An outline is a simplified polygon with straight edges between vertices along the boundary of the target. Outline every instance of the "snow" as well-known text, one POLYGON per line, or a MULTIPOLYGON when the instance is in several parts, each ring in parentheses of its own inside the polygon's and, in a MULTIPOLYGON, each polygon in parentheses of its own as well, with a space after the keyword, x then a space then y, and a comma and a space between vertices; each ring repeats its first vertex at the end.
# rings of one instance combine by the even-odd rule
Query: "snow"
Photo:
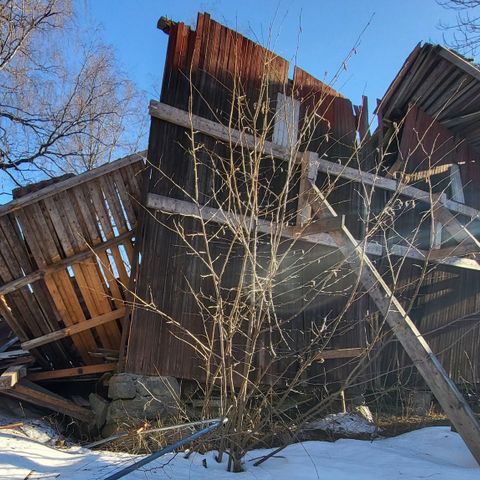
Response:
POLYGON ((323 419, 311 422, 305 427, 305 430, 321 430, 333 434, 353 437, 354 436, 370 436, 378 433, 378 429, 375 424, 356 414, 352 413, 339 413, 335 414, 329 414, 323 419))
MULTIPOLYGON (((449 427, 430 427, 392 438, 371 441, 344 439, 333 442, 312 441, 291 445, 276 456, 258 467, 252 467, 253 459, 265 454, 268 450, 253 450, 247 457, 246 472, 239 474, 226 473, 224 464, 215 463, 213 452, 206 455, 193 453, 187 460, 182 454, 165 456, 148 466, 125 478, 132 480, 159 479, 176 479, 281 480, 299 479, 366 480, 381 479, 398 480, 402 479, 471 480, 480 478, 480 470, 458 434, 450 431, 449 427), (205 459, 207 468, 202 465, 205 459)), ((29 478, 87 480, 101 479, 133 461, 135 457, 123 454, 91 451, 77 447, 60 450, 12 432, 0 431, 0 479, 24 479, 30 474, 29 478)))
POLYGON ((40 443, 47 444, 54 446, 59 439, 60 441, 60 436, 58 432, 54 430, 51 426, 39 418, 28 418, 14 417, 0 413, 0 426, 18 423, 22 426, 15 428, 15 430, 18 434, 23 435, 40 443))

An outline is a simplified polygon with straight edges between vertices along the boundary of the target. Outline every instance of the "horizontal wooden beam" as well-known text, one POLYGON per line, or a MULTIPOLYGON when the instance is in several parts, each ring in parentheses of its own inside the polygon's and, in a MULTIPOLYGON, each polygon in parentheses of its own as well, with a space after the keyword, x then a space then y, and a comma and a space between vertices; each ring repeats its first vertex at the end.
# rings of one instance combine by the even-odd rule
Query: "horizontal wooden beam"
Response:
POLYGON ((441 259, 455 256, 456 257, 462 257, 466 255, 476 254, 480 254, 480 249, 478 245, 472 242, 473 243, 463 243, 459 245, 451 247, 446 247, 437 249, 433 249, 429 254, 429 258, 442 260, 441 259))
POLYGON ((125 309, 123 308, 118 309, 82 322, 69 326, 54 332, 49 333, 31 340, 26 341, 21 344, 22 349, 27 350, 31 350, 52 342, 60 340, 107 323, 123 317, 125 314, 125 309))
MULTIPOLYGON (((366 172, 359 169, 321 159, 319 159, 318 167, 320 172, 375 187, 384 190, 395 192, 426 203, 431 203, 431 197, 429 193, 420 189, 402 183, 394 179, 381 176, 377 174, 366 172)), ((444 195, 440 200, 446 199, 446 196, 444 195)))
POLYGON ((149 107, 149 112, 151 116, 168 122, 187 129, 192 129, 195 131, 206 134, 229 144, 241 146, 250 149, 259 149, 275 158, 287 160, 291 158, 293 153, 293 160, 296 161, 296 154, 288 149, 277 144, 268 141, 260 137, 256 137, 244 131, 240 131, 235 129, 190 113, 172 106, 161 103, 157 101, 151 100, 149 107))
POLYGON ((55 370, 30 373, 27 376, 28 380, 35 381, 46 381, 67 378, 77 377, 86 375, 90 375, 115 371, 117 367, 117 363, 104 363, 100 364, 90 365, 80 367, 76 367, 64 369, 55 370))
MULTIPOLYGON (((249 134, 162 103, 152 100, 149 107, 150 115, 161 120, 214 137, 224 142, 236 145, 241 145, 250 149, 259 149, 265 153, 279 159, 292 160, 301 164, 301 158, 304 152, 293 152, 288 149, 249 134)), ((318 168, 321 172, 364 184, 373 186, 376 188, 391 191, 432 205, 437 201, 454 212, 474 218, 480 218, 480 211, 476 209, 449 199, 444 193, 433 199, 430 193, 415 187, 410 186, 396 180, 373 173, 365 172, 361 170, 319 158, 318 163, 318 168)))
POLYGON ((121 234, 116 237, 96 245, 83 252, 74 255, 63 259, 53 264, 47 266, 36 271, 0 286, 0 295, 5 295, 41 279, 46 275, 62 270, 73 264, 82 262, 94 256, 99 252, 105 250, 122 242, 128 239, 134 235, 135 229, 121 234))
POLYGON ((345 214, 337 217, 331 217, 323 218, 315 220, 308 224, 304 226, 300 226, 294 227, 294 234, 303 237, 315 234, 330 232, 342 229, 345 224, 345 214))
MULTIPOLYGON (((229 225, 233 228, 245 228, 252 224, 248 217, 205 206, 199 206, 194 203, 154 194, 148 194, 146 206, 166 213, 175 214, 201 219, 206 222, 213 222, 225 225, 229 225)), ((397 245, 391 246, 387 252, 381 244, 368 242, 365 248, 367 255, 380 256, 388 254, 424 261, 426 257, 426 253, 412 247, 397 245)), ((274 234, 280 231, 283 237, 299 240, 297 227, 280 226, 274 223, 258 219, 257 224, 258 231, 262 233, 274 234)), ((328 233, 315 233, 302 236, 300 241, 334 248, 338 248, 328 233)), ((449 258, 436 262, 443 264, 480 271, 480 265, 476 261, 468 259, 449 258)))
MULTIPOLYGON (((229 226, 233 229, 242 228, 249 228, 252 223, 249 216, 241 215, 223 210, 204 206, 199 206, 194 203, 154 194, 149 193, 147 197, 146 207, 169 213, 178 214, 200 219, 206 222, 211 222, 229 226)), ((298 227, 277 225, 276 223, 258 219, 256 223, 257 230, 262 233, 273 234, 281 232, 282 236, 294 239, 298 238, 298 227)), ((310 234, 302 239, 327 246, 334 247, 334 243, 328 240, 328 236, 321 234, 310 234)))
POLYGON ((8 368, 0 375, 0 390, 7 390, 12 388, 16 384, 17 384, 20 379, 26 375, 27 370, 25 365, 16 365, 8 368))
POLYGON ((367 351, 363 348, 357 347, 351 348, 346 348, 331 350, 324 350, 321 352, 319 352, 315 359, 315 360, 319 361, 332 359, 336 359, 355 358, 362 355, 367 351))
POLYGON ((26 379, 21 379, 11 390, 1 391, 2 394, 30 403, 34 405, 49 409, 55 412, 59 412, 86 423, 94 422, 94 414, 89 410, 78 406, 74 403, 37 385, 26 379))
POLYGON ((8 214, 33 203, 44 199, 71 188, 87 182, 124 167, 139 162, 144 162, 146 157, 146 151, 135 153, 96 168, 84 173, 75 176, 68 179, 48 186, 39 190, 23 196, 4 205, 0 206, 0 215, 8 214))
POLYGON ((24 356, 30 355, 29 352, 22 349, 16 349, 18 350, 14 350, 6 352, 0 352, 0 360, 3 360, 12 359, 24 356))

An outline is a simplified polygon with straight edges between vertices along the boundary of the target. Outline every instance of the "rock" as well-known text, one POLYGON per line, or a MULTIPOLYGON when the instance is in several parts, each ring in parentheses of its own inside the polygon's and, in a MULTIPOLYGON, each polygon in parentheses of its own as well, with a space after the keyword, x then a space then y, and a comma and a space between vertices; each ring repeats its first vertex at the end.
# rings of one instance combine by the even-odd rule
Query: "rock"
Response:
POLYGON ((170 403, 179 399, 180 395, 180 388, 177 380, 172 377, 163 377, 144 376, 137 378, 136 383, 137 394, 141 396, 152 397, 170 403))
POLYGON ((115 423, 107 423, 102 429, 101 434, 103 438, 107 438, 111 436, 116 434, 122 430, 121 426, 115 423))
POLYGON ((180 393, 180 388, 176 379, 171 377, 151 376, 144 376, 124 373, 113 376, 110 381, 108 395, 112 400, 108 406, 106 413, 106 423, 103 431, 114 431, 118 425, 130 425, 146 421, 155 420, 161 417, 173 415, 179 409, 180 393))
POLYGON ((136 395, 136 380, 138 376, 136 375, 122 373, 111 376, 109 383, 108 396, 112 400, 123 399, 133 399, 136 395))
POLYGON ((320 420, 312 421, 304 427, 304 430, 309 431, 320 431, 325 432, 339 438, 357 438, 361 439, 366 438, 371 438, 380 432, 374 423, 369 421, 357 414, 353 413, 339 413, 337 414, 330 414, 320 420))
POLYGON ((429 391, 414 390, 411 394, 411 412, 416 415, 420 415, 423 416, 428 414, 431 409, 433 398, 432 393, 429 391))
POLYGON ((104 425, 106 421, 107 413, 109 402, 102 397, 95 393, 91 393, 89 396, 89 402, 92 409, 95 415, 95 420, 96 426, 100 429, 104 425))
POLYGON ((161 416, 164 416, 173 413, 171 408, 163 403, 154 400, 150 398, 138 396, 132 399, 120 399, 112 401, 108 407, 107 418, 107 423, 118 423, 124 421, 129 421, 154 420, 161 416))

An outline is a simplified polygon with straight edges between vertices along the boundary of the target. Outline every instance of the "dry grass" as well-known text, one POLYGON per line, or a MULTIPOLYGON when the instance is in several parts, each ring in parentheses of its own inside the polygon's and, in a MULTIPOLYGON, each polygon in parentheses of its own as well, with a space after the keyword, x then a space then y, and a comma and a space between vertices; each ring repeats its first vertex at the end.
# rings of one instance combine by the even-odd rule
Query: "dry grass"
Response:
POLYGON ((382 431, 381 435, 387 437, 391 437, 422 428, 436 426, 451 426, 450 422, 446 416, 442 413, 430 412, 425 415, 407 415, 409 416, 386 414, 379 414, 376 418, 376 422, 378 426, 382 431))

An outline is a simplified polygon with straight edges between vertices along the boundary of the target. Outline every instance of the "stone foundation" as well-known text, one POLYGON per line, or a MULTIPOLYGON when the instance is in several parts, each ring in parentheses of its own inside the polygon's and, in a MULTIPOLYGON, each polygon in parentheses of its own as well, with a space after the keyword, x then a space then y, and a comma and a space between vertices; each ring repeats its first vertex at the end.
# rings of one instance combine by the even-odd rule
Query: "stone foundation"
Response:
POLYGON ((92 393, 89 398, 92 409, 95 413, 97 427, 102 429, 103 435, 109 435, 118 430, 122 430, 132 425, 139 424, 145 421, 153 421, 173 415, 179 410, 180 388, 176 379, 171 377, 149 376, 121 373, 112 376, 109 382, 108 395, 110 402, 97 395, 92 393))

